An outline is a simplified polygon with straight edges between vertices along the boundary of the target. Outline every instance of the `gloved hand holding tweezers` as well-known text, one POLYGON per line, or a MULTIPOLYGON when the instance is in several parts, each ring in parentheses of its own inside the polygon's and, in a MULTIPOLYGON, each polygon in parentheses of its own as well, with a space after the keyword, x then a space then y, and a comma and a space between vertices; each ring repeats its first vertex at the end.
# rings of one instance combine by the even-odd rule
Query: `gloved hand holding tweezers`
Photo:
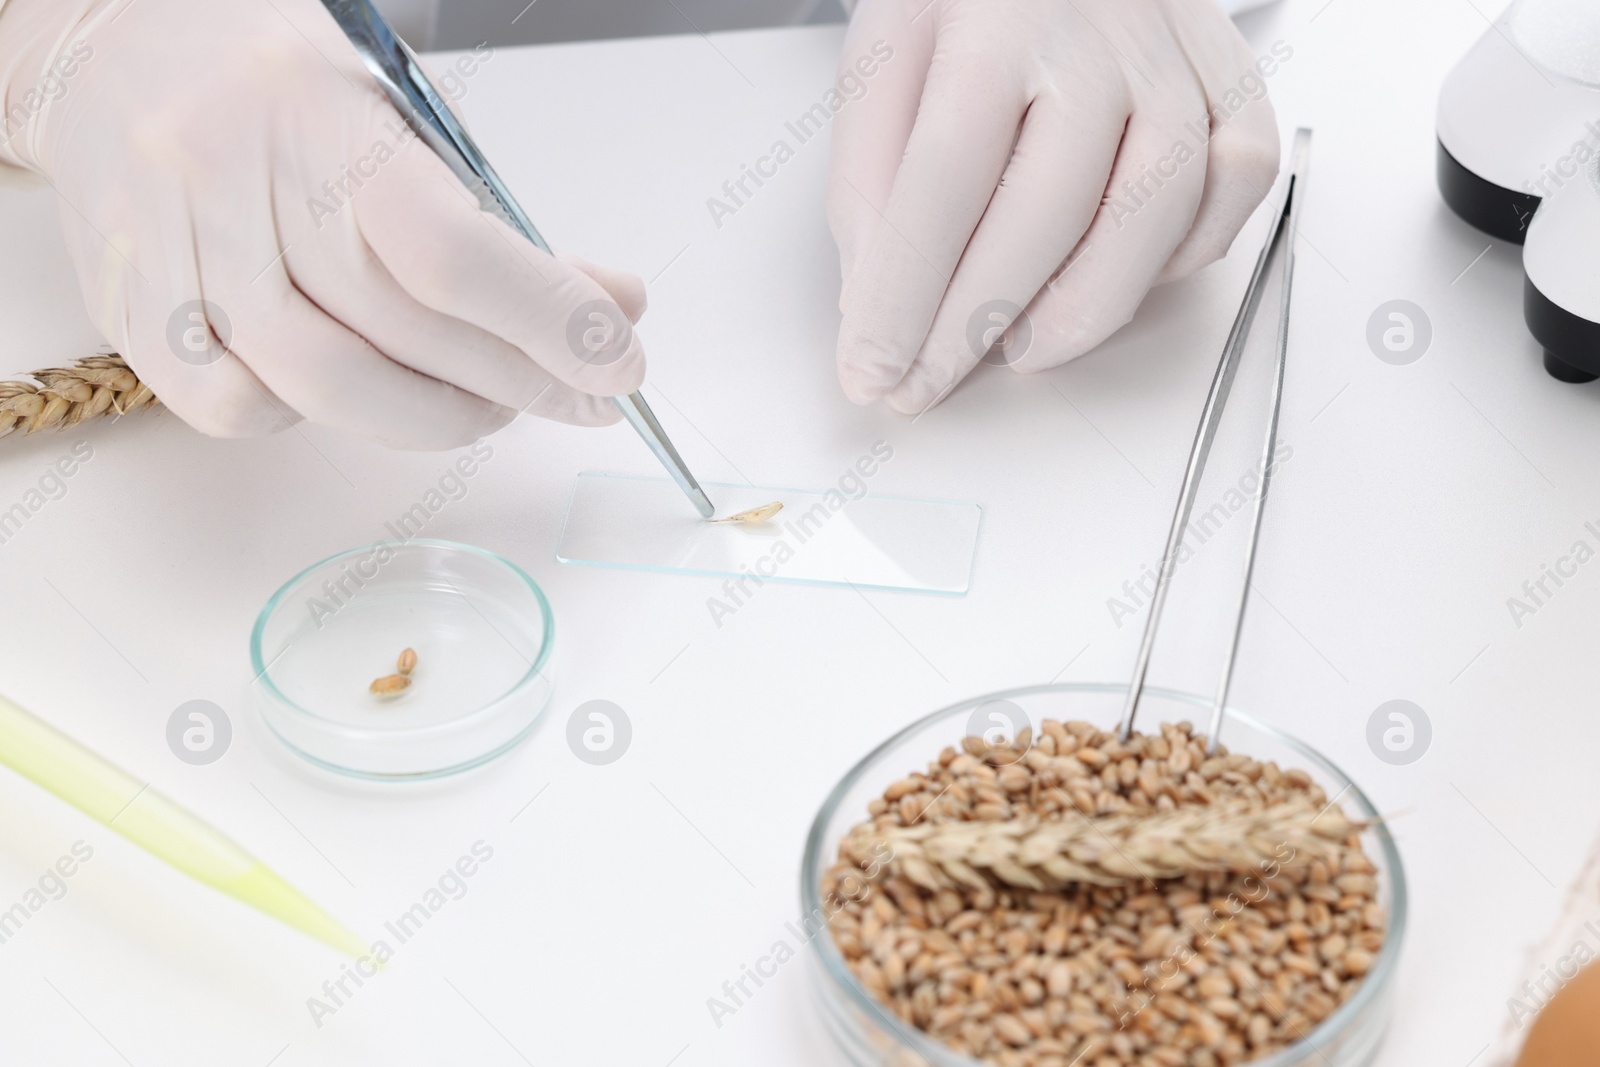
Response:
POLYGON ((550 256, 483 211, 442 160, 402 121, 318 0, 218 4, 201 0, 5 0, 0 19, 0 169, 32 171, 56 188, 64 230, 92 321, 170 408, 201 431, 230 437, 272 432, 303 416, 397 447, 435 449, 462 445, 509 422, 519 410, 584 426, 616 422, 621 412, 610 398, 637 390, 644 376, 643 347, 621 320, 610 325, 620 342, 597 358, 569 338, 571 318, 586 305, 609 305, 635 320, 645 309, 643 284, 629 274, 550 256))

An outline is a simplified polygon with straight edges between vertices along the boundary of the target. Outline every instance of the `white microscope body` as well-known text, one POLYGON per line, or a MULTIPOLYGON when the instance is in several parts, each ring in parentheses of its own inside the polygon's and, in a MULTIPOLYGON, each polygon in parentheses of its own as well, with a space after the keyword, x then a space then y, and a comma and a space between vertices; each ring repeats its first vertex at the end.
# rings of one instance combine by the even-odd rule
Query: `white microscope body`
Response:
POLYGON ((1545 369, 1563 381, 1584 382, 1600 378, 1600 4, 1592 0, 1517 0, 1454 68, 1441 89, 1437 119, 1439 188, 1445 201, 1465 221, 1493 236, 1524 245, 1525 317, 1529 329, 1545 349, 1545 369))

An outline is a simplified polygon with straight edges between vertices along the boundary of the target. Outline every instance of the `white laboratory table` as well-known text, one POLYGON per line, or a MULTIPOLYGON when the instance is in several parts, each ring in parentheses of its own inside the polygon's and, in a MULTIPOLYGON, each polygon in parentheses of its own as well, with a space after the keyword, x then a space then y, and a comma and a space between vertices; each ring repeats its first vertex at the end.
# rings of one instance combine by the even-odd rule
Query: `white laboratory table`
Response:
MULTIPOLYGON (((1106 605, 1157 556, 1200 402, 1259 238, 1259 220, 1226 261, 1148 298, 1135 321, 1088 357, 1036 377, 988 367, 918 421, 845 402, 833 377, 837 263, 822 211, 827 145, 816 138, 719 228, 705 203, 828 89, 841 31, 825 27, 501 50, 469 82, 463 106, 481 141, 553 243, 650 279, 648 395, 704 480, 825 486, 879 439, 894 447, 873 491, 979 502, 985 513, 971 592, 959 598, 770 584, 719 628, 705 605, 721 580, 561 566, 553 556, 571 480, 584 468, 655 474, 653 462, 626 426, 591 432, 525 419, 492 438, 493 457, 425 531, 505 553, 545 585, 557 615, 557 693, 543 726, 492 766, 428 786, 357 786, 303 768, 266 734, 250 704, 246 636, 266 596, 307 562, 376 538, 440 479, 450 455, 395 454, 311 425, 264 440, 209 441, 167 414, 0 442, 0 507, 21 498, 80 439, 93 456, 0 550, 0 687, 209 818, 355 927, 374 931, 409 907, 479 841, 493 855, 368 984, 318 1021, 306 1005, 341 968, 334 954, 183 878, 10 773, 0 774, 0 907, 10 906, 80 839, 94 854, 0 951, 0 1063, 11 1065, 617 1064, 632 1067, 796 1067, 840 1062, 814 1018, 804 963, 793 961, 720 1027, 705 1004, 795 920, 801 840, 823 795, 855 758, 913 717, 972 695, 1036 682, 1126 678, 1139 632, 1106 605), (571 709, 599 697, 623 706, 635 729, 627 754, 605 767, 580 762, 563 741, 571 709), (190 767, 167 749, 167 717, 191 698, 223 706, 236 734, 223 759, 190 767)), ((1600 656, 1600 566, 1584 567, 1533 615, 1514 621, 1506 602, 1600 520, 1600 389, 1551 381, 1521 323, 1518 250, 1471 231, 1445 210, 1433 188, 1432 102, 1441 77, 1493 14, 1461 0, 1294 0, 1242 24, 1258 52, 1282 40, 1294 52, 1269 81, 1282 125, 1316 127, 1282 431, 1293 457, 1278 471, 1234 701, 1306 739, 1350 771, 1395 821, 1415 902, 1383 1065, 1468 1065, 1497 1031, 1521 955, 1550 922, 1600 823, 1600 718, 1593 711, 1600 656), (1409 766, 1382 763, 1366 745, 1367 717, 1389 699, 1414 700, 1432 720, 1432 747, 1409 766), (1364 339, 1372 311, 1393 298, 1414 301, 1433 325, 1430 350, 1407 367, 1380 362, 1364 339)), ((46 193, 0 195, 0 370, 55 364, 95 349, 46 193)), ((1209 692, 1222 648, 1220 600, 1238 556, 1216 540, 1183 573, 1152 674, 1158 683, 1209 692)), ((1220 442, 1203 506, 1253 462, 1249 427, 1220 442)), ((1238 422, 1259 417, 1264 378, 1242 377, 1238 422)))

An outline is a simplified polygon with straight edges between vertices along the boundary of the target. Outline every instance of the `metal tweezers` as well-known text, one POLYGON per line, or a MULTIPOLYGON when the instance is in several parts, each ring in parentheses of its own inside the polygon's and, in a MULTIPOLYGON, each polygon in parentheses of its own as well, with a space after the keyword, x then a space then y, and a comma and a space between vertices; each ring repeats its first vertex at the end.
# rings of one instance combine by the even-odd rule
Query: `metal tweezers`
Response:
MULTIPOLYGON (((398 38, 368 0, 323 0, 324 6, 349 39, 363 63, 405 121, 476 197, 482 209, 513 227, 539 249, 550 255, 551 249, 422 70, 411 50, 398 38)), ((715 508, 665 433, 640 392, 614 398, 623 413, 704 518, 711 518, 715 508)))
POLYGON ((1284 196, 1273 226, 1259 255, 1244 298, 1227 339, 1201 415, 1169 533, 1118 732, 1124 741, 1132 732, 1165 599, 1204 469, 1263 291, 1269 261, 1281 241, 1283 249, 1280 312, 1276 341, 1275 374, 1269 422, 1261 462, 1261 485, 1256 500, 1230 642, 1211 712, 1207 736, 1208 751, 1215 752, 1236 660, 1272 470, 1285 373, 1297 211, 1303 201, 1312 131, 1302 128, 1296 131, 1284 196))

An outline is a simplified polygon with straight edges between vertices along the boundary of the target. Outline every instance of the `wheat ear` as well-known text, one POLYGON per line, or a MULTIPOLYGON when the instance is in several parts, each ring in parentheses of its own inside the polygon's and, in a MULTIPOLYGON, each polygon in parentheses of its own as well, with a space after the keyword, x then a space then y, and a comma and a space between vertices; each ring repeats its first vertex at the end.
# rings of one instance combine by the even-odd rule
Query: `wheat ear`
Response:
POLYGON ((98 417, 123 414, 159 405, 159 400, 118 354, 106 354, 83 358, 71 367, 42 369, 30 373, 35 382, 19 381, 0 381, 0 436, 31 433, 51 427, 68 427, 98 417))
POLYGON ((1074 883, 1113 885, 1139 880, 1174 878, 1198 871, 1243 871, 1303 866, 1337 853, 1343 843, 1363 826, 1349 822, 1335 806, 1320 807, 1306 799, 1260 808, 1238 803, 1184 806, 1171 812, 1094 818, 927 823, 884 830, 863 829, 846 844, 846 854, 864 866, 899 874, 925 889, 989 888, 997 884, 1046 891, 1074 883))

